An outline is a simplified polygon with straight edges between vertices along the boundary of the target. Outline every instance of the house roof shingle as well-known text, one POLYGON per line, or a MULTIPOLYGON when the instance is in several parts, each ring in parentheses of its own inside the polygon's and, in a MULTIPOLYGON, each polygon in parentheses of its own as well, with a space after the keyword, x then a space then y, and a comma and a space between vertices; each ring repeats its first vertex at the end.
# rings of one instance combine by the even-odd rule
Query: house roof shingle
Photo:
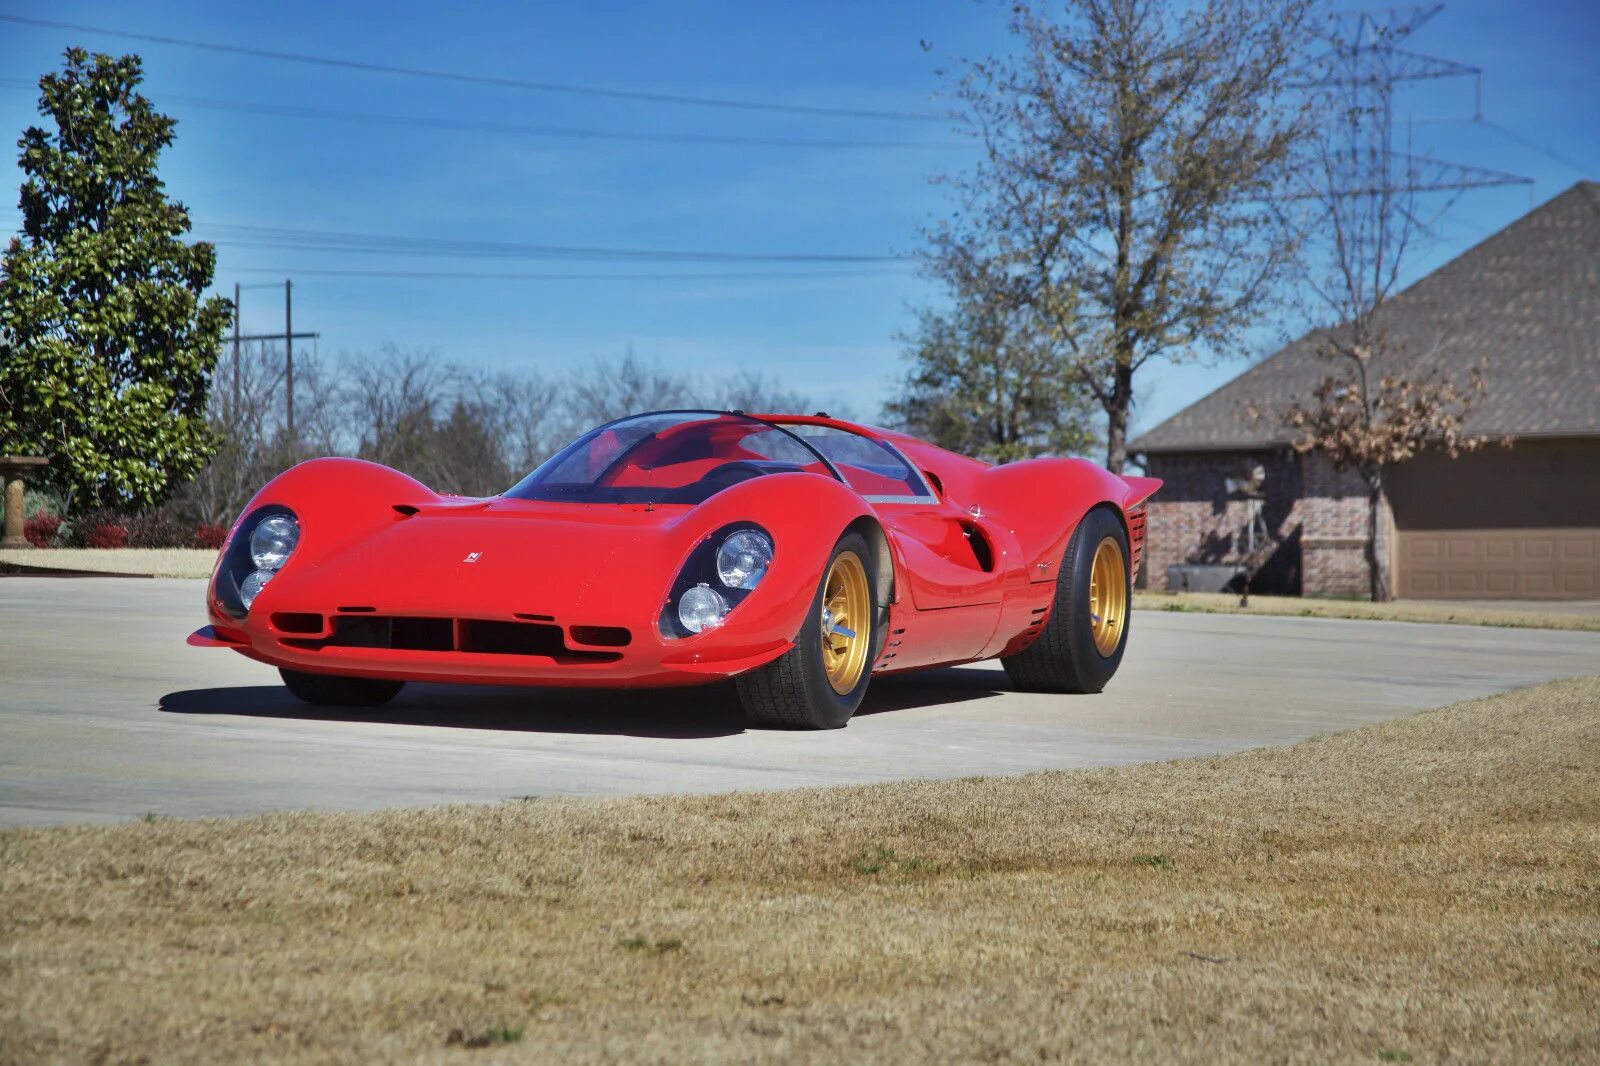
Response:
MULTIPOLYGON (((1495 436, 1600 436, 1600 183, 1586 181, 1576 184, 1394 296, 1380 320, 1399 347, 1399 364, 1460 370, 1483 361, 1487 394, 1466 420, 1468 430, 1495 436)), ((1243 411, 1250 404, 1275 412, 1295 400, 1310 402, 1314 388, 1336 367, 1317 352, 1316 331, 1294 342, 1129 443, 1130 452, 1161 453, 1267 447, 1289 442, 1287 429, 1249 418, 1243 411)))

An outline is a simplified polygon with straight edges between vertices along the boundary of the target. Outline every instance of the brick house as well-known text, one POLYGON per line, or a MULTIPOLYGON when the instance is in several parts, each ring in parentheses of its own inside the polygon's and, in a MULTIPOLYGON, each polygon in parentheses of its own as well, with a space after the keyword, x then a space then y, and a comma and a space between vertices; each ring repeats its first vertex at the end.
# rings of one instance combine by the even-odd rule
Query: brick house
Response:
MULTIPOLYGON (((1461 373, 1482 363, 1488 395, 1468 419, 1468 430, 1510 440, 1452 460, 1430 453, 1388 472, 1389 506, 1379 534, 1398 596, 1412 598, 1600 598, 1600 183, 1580 182, 1415 283, 1391 300, 1382 325, 1399 344, 1397 359, 1461 373)), ((1356 473, 1337 473, 1324 458, 1293 453, 1287 430, 1248 418, 1246 405, 1277 411, 1294 398, 1307 398, 1333 366, 1317 354, 1315 333, 1299 339, 1130 443, 1129 448, 1165 485, 1150 505, 1145 580, 1151 588, 1168 588, 1168 566, 1180 564, 1236 565, 1246 552, 1245 529, 1257 510, 1270 539, 1252 588, 1292 594, 1365 596, 1366 489, 1356 473), (1230 483, 1256 466, 1266 473, 1257 493, 1230 492, 1230 483)), ((1194 570, 1215 582, 1218 571, 1194 570)))

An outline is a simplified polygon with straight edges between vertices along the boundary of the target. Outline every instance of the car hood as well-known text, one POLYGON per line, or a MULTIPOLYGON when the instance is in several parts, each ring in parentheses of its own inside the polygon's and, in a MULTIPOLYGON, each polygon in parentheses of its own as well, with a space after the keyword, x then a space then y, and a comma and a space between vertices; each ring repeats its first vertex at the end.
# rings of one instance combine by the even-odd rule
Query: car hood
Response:
MULTIPOLYGON (((346 607, 369 607, 380 613, 498 617, 519 614, 550 616, 565 621, 586 615, 593 594, 613 613, 622 605, 653 613, 691 545, 677 520, 689 509, 609 505, 547 504, 498 499, 487 501, 451 501, 419 507, 354 540, 292 561, 271 584, 271 610, 327 610, 346 607)), ((307 549, 314 549, 312 530, 307 530, 307 549)))

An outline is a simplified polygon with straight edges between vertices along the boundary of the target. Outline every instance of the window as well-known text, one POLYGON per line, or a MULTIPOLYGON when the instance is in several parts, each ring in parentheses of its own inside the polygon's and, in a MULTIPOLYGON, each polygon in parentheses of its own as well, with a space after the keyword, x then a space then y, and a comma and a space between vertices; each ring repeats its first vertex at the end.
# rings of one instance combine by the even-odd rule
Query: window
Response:
POLYGON ((740 415, 693 411, 645 414, 619 420, 591 431, 546 462, 505 495, 526 500, 585 503, 697 503, 738 482, 771 473, 806 472, 834 477, 821 453, 786 430, 740 415))
POLYGON ((800 423, 783 423, 784 428, 815 449, 833 463, 850 486, 869 502, 936 502, 936 497, 916 470, 891 446, 884 442, 832 426, 800 423))

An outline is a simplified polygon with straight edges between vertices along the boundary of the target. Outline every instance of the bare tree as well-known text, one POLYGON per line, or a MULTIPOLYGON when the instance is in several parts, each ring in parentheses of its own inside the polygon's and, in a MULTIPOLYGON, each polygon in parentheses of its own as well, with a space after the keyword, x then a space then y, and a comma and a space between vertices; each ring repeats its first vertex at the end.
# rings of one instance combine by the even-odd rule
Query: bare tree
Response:
POLYGON ((709 406, 724 410, 737 410, 752 413, 802 413, 815 409, 810 398, 798 391, 785 387, 779 380, 759 371, 748 369, 739 371, 715 384, 706 399, 709 406))
POLYGON ((343 446, 337 429, 342 425, 339 391, 327 387, 327 372, 315 355, 297 354, 298 439, 292 444, 287 436, 283 390, 285 373, 283 350, 272 343, 251 342, 243 345, 237 362, 229 355, 219 361, 207 409, 207 421, 222 443, 207 465, 175 495, 172 508, 181 519, 209 524, 226 524, 234 518, 262 484, 302 459, 340 451, 343 446))
POLYGON ((582 431, 598 423, 645 410, 702 405, 724 409, 806 410, 804 397, 761 372, 747 371, 717 380, 678 374, 631 354, 571 369, 557 381, 536 374, 473 370, 440 361, 430 353, 386 347, 376 352, 344 356, 326 365, 309 356, 297 355, 297 435, 292 447, 285 432, 283 353, 271 345, 246 347, 236 368, 231 358, 221 362, 208 417, 224 444, 212 461, 173 504, 179 518, 210 523, 230 522, 262 484, 293 464, 316 455, 354 455, 397 468, 439 491, 480 497, 500 493, 582 431))
POLYGON ((584 428, 637 412, 685 407, 692 402, 694 387, 692 381, 664 370, 659 366, 641 359, 630 350, 618 361, 602 360, 593 364, 569 384, 568 411, 584 428))
MULTIPOLYGON (((473 404, 499 444, 503 464, 513 481, 522 477, 567 443, 577 430, 568 412, 564 388, 533 373, 481 372, 473 375, 464 375, 463 394, 473 404)), ((493 491, 499 491, 510 485, 509 481, 493 491)))
POLYGON ((983 146, 984 159, 972 173, 949 179, 962 196, 962 210, 930 233, 930 267, 939 276, 959 275, 965 263, 992 262, 989 276, 1024 286, 1025 298, 1067 348, 1074 373, 1106 414, 1106 466, 1122 471, 1136 374, 1151 358, 1188 359, 1238 346, 1242 330, 1255 321, 1291 262, 1296 236, 1270 204, 1283 187, 1310 122, 1291 88, 1312 0, 1069 0, 1059 21, 1027 3, 1013 7, 1014 55, 969 62, 955 87, 962 117, 983 146))
POLYGON ((1330 375, 1318 385, 1311 404, 1292 403, 1283 413, 1284 422, 1297 433, 1293 446, 1302 453, 1316 452, 1326 456, 1336 469, 1358 471, 1367 489, 1368 500, 1365 550, 1371 599, 1379 603, 1392 598, 1388 552, 1379 550, 1385 500, 1384 471, 1428 449, 1454 457, 1482 446, 1487 439, 1464 430, 1464 417, 1481 401, 1485 390, 1481 369, 1471 368, 1463 385, 1441 370, 1375 375, 1371 366, 1372 350, 1331 343, 1326 350, 1331 358, 1348 360, 1351 366, 1347 373, 1330 375))

